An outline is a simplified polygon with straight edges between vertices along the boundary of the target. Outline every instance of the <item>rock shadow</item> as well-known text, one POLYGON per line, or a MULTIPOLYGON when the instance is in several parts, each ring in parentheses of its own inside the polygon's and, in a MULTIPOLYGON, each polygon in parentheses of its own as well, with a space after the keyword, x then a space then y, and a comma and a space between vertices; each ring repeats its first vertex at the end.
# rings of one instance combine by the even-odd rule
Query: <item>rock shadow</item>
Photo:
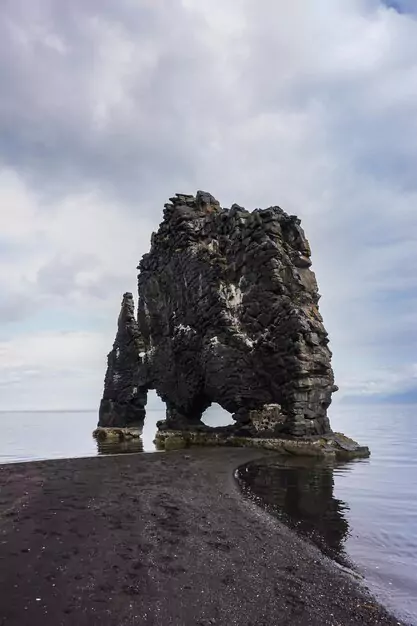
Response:
POLYGON ((342 565, 352 566, 343 546, 349 534, 349 525, 346 515, 349 510, 348 504, 334 496, 334 486, 333 465, 307 459, 291 459, 287 460, 263 459, 240 467, 236 473, 236 477, 244 494, 288 526, 313 542, 322 552, 342 565))

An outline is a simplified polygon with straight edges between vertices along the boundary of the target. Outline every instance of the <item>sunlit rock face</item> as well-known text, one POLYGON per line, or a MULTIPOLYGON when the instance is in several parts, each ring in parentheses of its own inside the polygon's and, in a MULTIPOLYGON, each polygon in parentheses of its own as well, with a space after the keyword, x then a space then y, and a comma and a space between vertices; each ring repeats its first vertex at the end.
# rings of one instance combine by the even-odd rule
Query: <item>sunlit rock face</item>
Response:
POLYGON ((142 359, 140 355, 143 350, 143 341, 136 321, 133 297, 131 293, 126 293, 123 297, 120 314, 118 320, 118 328, 116 338, 111 351, 108 356, 108 365, 105 380, 103 397, 100 405, 99 416, 99 427, 120 427, 143 424, 147 397, 147 386, 143 376, 142 359))
POLYGON ((165 205, 164 218, 157 233, 153 234, 150 252, 142 258, 139 267, 138 328, 134 323, 130 299, 109 360, 103 416, 139 406, 146 388, 154 388, 167 404, 167 419, 159 428, 173 430, 204 428, 201 422, 202 414, 211 403, 217 403, 234 415, 235 425, 227 428, 237 435, 266 438, 287 436, 300 437, 331 433, 327 412, 335 386, 327 334, 318 308, 319 296, 315 275, 311 269, 310 247, 297 216, 290 216, 277 206, 250 212, 235 204, 227 210, 210 194, 200 191, 194 196, 178 194, 165 205), (114 373, 124 378, 126 384, 114 381, 114 373), (139 354, 142 348, 144 352, 143 361, 139 354), (106 411, 110 401, 113 410, 106 411))

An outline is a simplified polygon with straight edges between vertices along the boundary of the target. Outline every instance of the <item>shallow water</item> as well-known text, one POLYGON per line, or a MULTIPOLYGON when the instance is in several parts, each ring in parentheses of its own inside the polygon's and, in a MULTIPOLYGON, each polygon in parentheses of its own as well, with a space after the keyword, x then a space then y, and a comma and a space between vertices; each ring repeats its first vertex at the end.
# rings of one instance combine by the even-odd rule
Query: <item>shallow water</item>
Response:
MULTIPOLYGON (((339 560, 351 559, 383 603, 413 624, 417 624, 417 452, 416 406, 353 406, 345 407, 333 405, 330 418, 333 427, 370 446, 372 454, 371 458, 333 467, 288 462, 261 470, 252 469, 247 482, 273 512, 316 541, 323 551, 339 560)), ((161 410, 149 410, 141 439, 128 446, 114 446, 99 450, 91 434, 97 423, 97 412, 21 413, 0 413, 0 463, 57 458, 90 456, 107 452, 156 451, 153 442, 157 420, 164 418, 161 410)), ((206 421, 212 425, 223 424, 224 417, 214 409, 206 421)))
MULTIPOLYGON (((155 409, 149 408, 147 414, 141 438, 126 442, 98 442, 91 436, 97 425, 98 416, 97 411, 21 412, 0 412, 0 464, 18 462, 64 458, 85 457, 106 454, 114 454, 138 452, 156 452, 154 441, 157 421, 165 418, 164 408, 155 409)), ((213 406, 205 414, 205 423, 211 426, 224 425, 226 419, 228 423, 233 423, 231 416, 223 414, 213 406)))
POLYGON ((152 411, 148 412, 141 439, 130 442, 116 443, 98 443, 92 436, 92 432, 96 428, 98 416, 96 411, 76 412, 0 412, 0 426, 2 435, 0 441, 0 463, 94 456, 98 454, 110 454, 128 452, 155 452, 154 440, 156 429, 156 422, 164 417, 162 411, 152 411))

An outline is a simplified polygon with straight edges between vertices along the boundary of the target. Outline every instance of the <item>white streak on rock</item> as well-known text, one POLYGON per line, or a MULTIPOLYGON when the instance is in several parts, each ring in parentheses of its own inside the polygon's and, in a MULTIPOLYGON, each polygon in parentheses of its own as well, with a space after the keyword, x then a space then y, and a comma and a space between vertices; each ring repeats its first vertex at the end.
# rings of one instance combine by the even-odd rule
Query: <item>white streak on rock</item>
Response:
POLYGON ((195 330, 191 327, 189 325, 185 325, 181 323, 175 327, 177 331, 181 332, 190 333, 195 333, 195 330))
POLYGON ((221 282, 219 286, 219 294, 225 305, 225 307, 222 312, 225 319, 229 322, 232 329, 245 345, 252 348, 254 344, 253 340, 249 338, 247 334, 243 331, 239 317, 240 308, 242 304, 243 294, 240 287, 232 283, 221 282))

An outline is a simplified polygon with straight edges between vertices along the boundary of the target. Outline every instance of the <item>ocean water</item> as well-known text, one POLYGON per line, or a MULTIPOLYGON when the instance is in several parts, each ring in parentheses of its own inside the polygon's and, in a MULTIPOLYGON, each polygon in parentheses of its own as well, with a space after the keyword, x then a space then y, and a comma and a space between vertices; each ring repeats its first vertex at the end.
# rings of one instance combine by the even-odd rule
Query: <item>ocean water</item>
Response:
MULTIPOLYGON (((2 434, 0 441, 0 463, 6 463, 38 460, 94 456, 101 453, 97 441, 91 436, 97 425, 98 417, 97 411, 53 412, 47 412, 0 412, 0 427, 2 434)), ((164 417, 161 411, 149 411, 142 434, 141 450, 149 452, 155 451, 153 440, 156 429, 156 422, 164 417)), ((116 447, 107 451, 116 452, 124 451, 116 447)), ((133 447, 132 451, 138 451, 133 447)))
MULTIPOLYGON (((349 406, 333 405, 330 416, 332 427, 345 433, 371 448, 372 458, 334 465, 296 460, 251 464, 239 473, 243 489, 261 505, 316 543, 323 551, 340 562, 352 562, 380 601, 409 623, 417 624, 417 406, 349 406)), ((164 416, 162 410, 149 410, 140 442, 124 449, 98 448, 91 434, 97 423, 97 412, 44 412, 0 413, 0 463, 89 456, 111 452, 155 452, 153 441, 157 421, 164 416)), ((205 421, 213 425, 225 424, 223 415, 213 407, 205 421)))

